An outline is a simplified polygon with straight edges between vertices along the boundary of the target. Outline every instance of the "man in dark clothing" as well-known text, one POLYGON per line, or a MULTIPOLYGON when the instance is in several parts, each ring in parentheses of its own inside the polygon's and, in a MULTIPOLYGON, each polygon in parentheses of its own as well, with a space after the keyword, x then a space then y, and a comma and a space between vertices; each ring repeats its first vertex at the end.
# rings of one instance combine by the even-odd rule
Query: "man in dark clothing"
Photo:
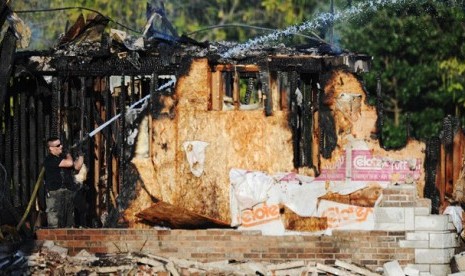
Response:
POLYGON ((63 154, 63 147, 59 138, 55 137, 52 137, 47 140, 47 146, 49 150, 49 155, 44 159, 45 177, 45 188, 47 193, 46 202, 46 209, 48 226, 54 228, 72 227, 74 224, 74 198, 76 188, 73 179, 74 170, 79 171, 83 164, 83 157, 79 156, 75 161, 70 154, 63 154))

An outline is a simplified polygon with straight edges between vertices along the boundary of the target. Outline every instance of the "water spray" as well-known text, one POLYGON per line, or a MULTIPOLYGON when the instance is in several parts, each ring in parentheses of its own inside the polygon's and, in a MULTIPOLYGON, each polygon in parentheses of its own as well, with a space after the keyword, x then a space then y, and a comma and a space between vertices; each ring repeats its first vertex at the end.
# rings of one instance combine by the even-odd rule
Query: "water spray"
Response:
POLYGON ((356 5, 352 5, 349 9, 342 11, 335 11, 327 13, 321 13, 313 21, 307 21, 299 25, 291 26, 283 30, 276 31, 266 35, 257 37, 246 42, 233 47, 220 55, 226 59, 231 58, 238 55, 246 50, 271 41, 276 41, 283 37, 306 31, 314 31, 322 27, 331 25, 338 21, 350 19, 355 16, 368 11, 375 11, 381 8, 389 6, 406 4, 409 3, 420 3, 423 1, 405 0, 373 0, 367 2, 361 2, 356 5))

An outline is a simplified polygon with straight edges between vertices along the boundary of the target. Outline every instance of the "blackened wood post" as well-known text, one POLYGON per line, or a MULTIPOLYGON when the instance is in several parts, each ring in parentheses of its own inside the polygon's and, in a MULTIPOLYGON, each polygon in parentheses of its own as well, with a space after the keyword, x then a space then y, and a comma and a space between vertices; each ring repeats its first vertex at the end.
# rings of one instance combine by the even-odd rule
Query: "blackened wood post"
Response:
POLYGON ((9 28, 8 28, 0 45, 0 61, 1 59, 0 66, 0 109, 3 107, 7 96, 8 87, 10 82, 9 81, 12 69, 15 50, 16 50, 16 38, 13 31, 9 28))
POLYGON ((13 172, 12 176, 13 184, 13 203, 14 207, 21 207, 20 188, 20 124, 21 112, 19 100, 21 95, 17 92, 17 88, 16 86, 14 91, 15 95, 14 99, 13 128, 13 172))
MULTIPOLYGON (((119 122, 120 127, 119 134, 119 172, 119 184, 118 191, 121 191, 121 189, 124 184, 124 172, 126 164, 125 159, 125 134, 126 130, 125 119, 126 113, 125 109, 126 103, 126 96, 127 90, 125 84, 125 77, 126 76, 122 75, 121 82, 121 91, 119 101, 119 106, 121 117, 120 115, 119 122)), ((110 200, 107 201, 110 202, 110 200)))
MULTIPOLYGON (((37 136, 35 141, 37 148, 37 169, 41 169, 43 165, 44 158, 47 153, 48 148, 44 145, 47 138, 46 126, 47 124, 46 120, 50 118, 47 116, 45 116, 44 103, 45 99, 49 99, 44 96, 48 90, 47 88, 39 84, 37 91, 37 114, 36 118, 37 122, 37 136)), ((42 184, 38 192, 38 204, 41 211, 45 213, 45 188, 42 184)), ((37 172, 34 177, 38 177, 37 172)))
MULTIPOLYGON (((75 98, 77 102, 77 105, 79 108, 80 113, 79 118, 80 119, 79 124, 79 131, 80 129, 79 136, 79 141, 81 141, 84 137, 85 123, 84 125, 85 111, 85 97, 86 91, 85 80, 84 76, 79 78, 80 85, 80 89, 78 94, 75 98)), ((81 148, 86 156, 88 156, 88 152, 85 149, 84 145, 81 145, 81 148)), ((89 132, 90 130, 86 131, 89 132)))
POLYGON ((291 116, 290 121, 292 131, 293 143, 293 157, 294 167, 297 168, 301 166, 300 153, 300 129, 298 124, 299 120, 300 112, 299 106, 297 104, 297 99, 296 90, 298 87, 298 75, 296 71, 290 71, 289 74, 290 99, 290 105, 289 107, 291 116))
POLYGON ((51 124, 50 135, 53 136, 59 137, 60 133, 60 124, 61 122, 59 114, 60 114, 60 83, 60 79, 56 77, 52 77, 52 99, 51 103, 52 107, 51 118, 51 124))
MULTIPOLYGON (((38 137, 37 128, 37 123, 36 121, 38 117, 37 107, 36 109, 37 104, 35 95, 37 95, 37 91, 34 91, 30 94, 28 100, 28 107, 29 105, 28 111, 29 119, 28 117, 29 127, 29 156, 30 156, 28 165, 29 171, 29 189, 28 198, 29 198, 33 190, 36 179, 38 175, 38 145, 37 141, 38 137)), ((37 90, 37 86, 33 89, 37 90)), ((32 91, 32 86, 30 90, 32 91)))
POLYGON ((0 164, 4 166, 5 162, 5 139, 7 127, 6 125, 5 118, 6 117, 4 113, 3 107, 0 107, 0 164))
POLYGON ((26 207, 28 203, 29 199, 29 166, 28 168, 29 160, 29 150, 28 139, 29 141, 28 126, 29 126, 28 121, 29 114, 28 107, 28 98, 26 86, 25 87, 26 81, 23 77, 21 81, 20 102, 21 115, 20 126, 20 136, 21 140, 20 145, 21 183, 20 181, 21 189, 21 206, 26 207))
POLYGON ((152 116, 155 117, 157 116, 157 111, 156 109, 157 105, 156 101, 158 85, 158 74, 155 73, 157 72, 153 72, 151 76, 150 87, 150 108, 152 116))
MULTIPOLYGON (((93 130, 96 124, 93 111, 95 106, 94 102, 94 98, 92 93, 87 93, 88 87, 89 87, 88 83, 92 83, 93 79, 91 78, 87 78, 85 83, 86 91, 85 103, 84 105, 85 111, 84 115, 85 119, 85 126, 88 131, 93 130)), ((95 144, 94 139, 88 139, 86 143, 86 147, 89 154, 87 160, 89 161, 88 166, 88 170, 87 179, 95 180, 95 171, 94 169, 95 165, 94 146, 95 144)), ((98 194, 98 189, 97 189, 99 182, 94 182, 94 186, 95 200, 91 204, 90 209, 94 211, 94 215, 99 215, 98 194)), ((92 92, 93 90, 88 89, 92 92)))
POLYGON ((12 144, 13 124, 13 120, 11 116, 11 103, 8 96, 7 101, 5 101, 5 106, 4 104, 5 111, 4 115, 5 115, 4 121, 5 119, 5 166, 8 176, 8 181, 10 181, 12 176, 13 170, 13 161, 12 156, 13 158, 12 149, 12 144))
MULTIPOLYGON (((61 101, 61 106, 59 114, 60 121, 59 128, 62 132, 65 139, 65 143, 69 148, 73 143, 72 138, 70 134, 72 127, 72 123, 70 120, 70 116, 71 116, 69 107, 71 79, 67 78, 62 80, 60 92, 62 100, 61 101)), ((70 150, 70 148, 67 149, 70 150)))
POLYGON ((313 164, 312 151, 313 138, 312 133, 313 126, 312 105, 312 79, 307 79, 305 83, 304 88, 302 92, 303 93, 302 112, 302 120, 303 118, 302 127, 302 154, 303 152, 302 161, 302 165, 312 168, 313 164))
MULTIPOLYGON (((106 195, 109 202, 111 194, 110 196, 111 189, 115 189, 113 181, 113 148, 112 129, 111 125, 105 128, 105 159, 106 167, 107 191, 106 195)), ((113 117, 112 99, 110 83, 110 79, 107 75, 105 78, 106 85, 104 93, 104 97, 106 112, 105 111, 106 116, 106 120, 113 117)))
POLYGON ((135 79, 133 74, 130 78, 131 86, 130 102, 131 104, 135 102, 136 101, 135 86, 135 79))
POLYGON ((262 92, 265 97, 265 102, 264 100, 265 108, 265 115, 270 117, 273 113, 273 102, 272 95, 270 87, 270 76, 268 63, 264 63, 259 64, 260 69, 259 76, 260 76, 260 80, 262 87, 262 92))

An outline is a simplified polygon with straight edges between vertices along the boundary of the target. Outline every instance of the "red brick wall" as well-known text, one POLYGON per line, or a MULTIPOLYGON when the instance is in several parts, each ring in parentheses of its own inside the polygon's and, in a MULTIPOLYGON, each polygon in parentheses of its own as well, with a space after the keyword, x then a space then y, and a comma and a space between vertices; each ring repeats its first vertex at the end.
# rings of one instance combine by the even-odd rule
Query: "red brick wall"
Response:
POLYGON ((414 262, 414 249, 399 248, 398 241, 405 239, 405 232, 369 231, 334 231, 332 236, 291 235, 287 236, 264 236, 257 231, 220 230, 216 229, 202 230, 166 230, 144 229, 41 229, 36 232, 39 241, 49 240, 53 241, 58 245, 68 248, 71 256, 83 249, 93 253, 120 253, 132 251, 141 251, 167 257, 174 257, 205 262, 219 260, 243 260, 273 262, 279 262, 301 260, 331 264, 337 260, 348 261, 374 269, 381 267, 386 261, 398 260, 402 266, 414 262))

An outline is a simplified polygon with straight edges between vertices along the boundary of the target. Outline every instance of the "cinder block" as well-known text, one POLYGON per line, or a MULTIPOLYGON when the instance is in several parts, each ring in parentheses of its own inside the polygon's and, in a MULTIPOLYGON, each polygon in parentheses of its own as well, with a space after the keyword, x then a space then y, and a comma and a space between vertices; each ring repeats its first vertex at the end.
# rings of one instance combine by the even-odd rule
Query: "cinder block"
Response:
POLYGON ((430 265, 428 264, 407 264, 406 267, 409 267, 413 269, 417 270, 421 272, 429 272, 430 270, 430 265))
POLYGON ((431 213, 431 211, 429 207, 415 207, 414 209, 415 215, 430 215, 431 213))
POLYGON ((406 235, 406 240, 413 240, 411 241, 417 240, 424 241, 428 241, 430 237, 429 236, 429 232, 421 232, 415 231, 417 232, 407 232, 406 235))
POLYGON ((405 220, 405 213, 404 208, 398 207, 379 207, 374 209, 375 221, 375 222, 384 223, 397 223, 402 222, 402 224, 405 220))
POLYGON ((429 272, 420 272, 420 276, 440 276, 438 275, 433 275, 429 272))
POLYGON ((374 228, 374 230, 391 231, 405 231, 405 224, 403 223, 375 223, 374 228))
POLYGON ((459 242, 457 234, 455 232, 451 232, 445 231, 447 232, 437 233, 430 233, 430 240, 429 244, 430 248, 454 248, 459 246, 459 242))
POLYGON ((452 248, 447 248, 449 249, 415 249, 415 263, 420 264, 449 264, 451 259, 454 255, 454 251, 456 251, 452 248))
POLYGON ((448 274, 448 276, 465 276, 465 272, 458 272, 456 273, 448 274))
POLYGON ((430 273, 433 275, 438 276, 445 276, 451 273, 450 265, 448 264, 445 264, 441 265, 431 265, 430 269, 430 273))
POLYGON ((407 266, 408 267, 405 267, 403 271, 406 276, 418 276, 420 275, 420 271, 417 269, 407 266))
POLYGON ((405 230, 407 231, 416 229, 415 228, 415 211, 413 207, 407 207, 402 209, 404 209, 404 214, 405 230))
POLYGON ((447 215, 430 215, 426 216, 415 216, 415 230, 424 231, 445 231, 449 229, 449 219, 447 215))
POLYGON ((399 246, 402 248, 429 248, 429 241, 425 240, 421 241, 415 240, 400 240, 399 242, 399 246))
POLYGON ((383 265, 384 273, 383 275, 388 276, 394 276, 405 275, 401 267, 398 262, 399 261, 390 261, 392 262, 387 262, 383 265))
MULTIPOLYGON (((375 223, 374 230, 393 231, 405 231, 405 223, 406 219, 405 214, 405 208, 397 207, 379 207, 374 210, 375 219, 375 223)), ((410 219, 413 220, 413 217, 410 219)))

